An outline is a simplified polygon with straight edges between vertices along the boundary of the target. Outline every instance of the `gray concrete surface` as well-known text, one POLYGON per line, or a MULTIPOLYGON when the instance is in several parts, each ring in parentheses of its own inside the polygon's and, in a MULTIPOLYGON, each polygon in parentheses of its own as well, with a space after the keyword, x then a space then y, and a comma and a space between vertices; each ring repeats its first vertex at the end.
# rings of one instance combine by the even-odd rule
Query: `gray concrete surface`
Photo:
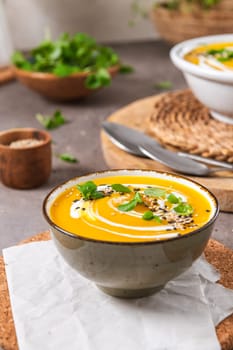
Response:
MULTIPOLYGON (((8 188, 0 184, 0 248, 11 246, 25 238, 47 229, 48 225, 43 218, 41 208, 43 199, 50 189, 59 183, 71 177, 98 170, 102 170, 107 168, 102 155, 99 136, 101 122, 111 113, 121 107, 133 101, 159 92, 159 90, 152 88, 154 84, 162 80, 169 80, 173 82, 174 89, 182 88, 186 86, 182 76, 171 63, 168 54, 170 46, 160 41, 153 41, 144 43, 122 44, 112 45, 121 56, 123 61, 135 66, 135 73, 130 75, 118 75, 110 87, 102 90, 85 100, 73 103, 64 104, 51 102, 43 98, 16 82, 9 83, 0 87, 0 129, 3 130, 16 127, 41 127, 35 118, 37 112, 48 114, 53 113, 55 109, 60 109, 69 121, 66 125, 51 132, 54 141, 53 148, 53 170, 48 183, 37 189, 29 190, 17 190, 8 188), (79 164, 68 164, 58 159, 55 154, 69 151, 79 159, 79 164)), ((213 237, 233 248, 233 214, 221 213, 215 226, 213 237)))

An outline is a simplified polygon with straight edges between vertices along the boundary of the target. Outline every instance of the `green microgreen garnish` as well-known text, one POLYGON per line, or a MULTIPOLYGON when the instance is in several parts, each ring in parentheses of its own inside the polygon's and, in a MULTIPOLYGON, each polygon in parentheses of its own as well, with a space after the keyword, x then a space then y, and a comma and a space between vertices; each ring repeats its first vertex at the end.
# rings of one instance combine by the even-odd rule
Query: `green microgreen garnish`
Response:
POLYGON ((187 216, 192 214, 194 210, 193 208, 190 204, 186 203, 182 203, 178 204, 175 208, 174 206, 174 210, 177 214, 187 216))
POLYGON ((44 115, 40 114, 36 114, 36 117, 37 121, 47 129, 52 130, 50 129, 54 129, 66 123, 67 122, 63 114, 58 110, 54 112, 52 116, 44 115))
POLYGON ((111 81, 111 77, 109 73, 106 68, 100 68, 94 73, 93 73, 86 78, 85 82, 85 86, 90 89, 96 89, 101 87, 102 86, 106 86, 110 85, 111 81))
POLYGON ((165 80, 167 81, 162 81, 155 84, 154 83, 154 88, 162 90, 167 90, 172 88, 173 87, 173 83, 171 81, 165 80))
POLYGON ((97 190, 97 188, 96 184, 92 181, 88 181, 83 184, 78 184, 77 187, 78 189, 81 193, 84 200, 99 199, 104 197, 104 193, 100 191, 97 190))
POLYGON ((111 186, 114 191, 122 193, 129 193, 131 192, 130 188, 125 186, 121 184, 112 184, 111 186))
POLYGON ((153 215, 155 214, 151 211, 147 211, 143 214, 142 219, 149 221, 153 219, 159 223, 163 222, 162 221, 160 217, 156 215, 153 215))
POLYGON ((165 190, 160 188, 155 188, 156 187, 152 188, 149 188, 144 190, 144 194, 148 196, 155 197, 164 197, 166 195, 166 191, 165 190))
POLYGON ((176 196, 172 193, 168 195, 167 198, 168 202, 173 203, 171 204, 176 204, 181 202, 182 200, 182 199, 176 196))
POLYGON ((78 159, 72 155, 68 153, 63 153, 59 155, 59 158, 64 161, 71 163, 77 163, 78 161, 78 159))
POLYGON ((226 62, 232 59, 233 59, 233 50, 232 50, 225 48, 221 48, 223 49, 211 49, 207 51, 207 55, 210 55, 215 57, 218 61, 222 62, 226 62))
POLYGON ((133 210, 137 205, 138 204, 142 204, 143 202, 141 196, 139 192, 136 192, 134 197, 131 201, 118 206, 118 210, 125 212, 133 210))
POLYGON ((15 66, 26 71, 39 72, 47 72, 52 73, 60 77, 65 77, 78 72, 85 72, 90 73, 86 79, 85 84, 88 88, 93 89, 100 88, 98 87, 109 85, 111 81, 111 77, 107 69, 120 64, 120 59, 117 53, 111 48, 97 44, 94 38, 84 33, 78 33, 72 36, 67 33, 63 33, 57 40, 53 41, 48 38, 40 43, 36 48, 32 49, 28 55, 21 52, 15 52, 12 57, 12 61, 15 66))

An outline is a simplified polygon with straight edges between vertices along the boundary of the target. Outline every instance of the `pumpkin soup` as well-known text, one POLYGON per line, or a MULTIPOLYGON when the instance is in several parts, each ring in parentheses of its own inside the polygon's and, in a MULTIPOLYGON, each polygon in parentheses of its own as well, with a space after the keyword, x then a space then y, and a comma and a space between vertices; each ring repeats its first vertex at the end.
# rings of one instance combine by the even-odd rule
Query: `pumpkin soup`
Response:
POLYGON ((196 48, 184 55, 184 59, 192 63, 208 69, 213 69, 221 71, 233 71, 233 42, 227 42, 223 43, 217 43, 204 45, 196 48))
POLYGON ((158 178, 139 176, 113 176, 97 178, 93 181, 88 181, 66 189, 55 198, 50 208, 50 216, 52 220, 56 225, 69 232, 86 238, 98 240, 117 242, 134 242, 169 239, 180 235, 184 235, 200 227, 207 223, 213 215, 214 209, 214 205, 200 192, 179 182, 164 178, 158 178))

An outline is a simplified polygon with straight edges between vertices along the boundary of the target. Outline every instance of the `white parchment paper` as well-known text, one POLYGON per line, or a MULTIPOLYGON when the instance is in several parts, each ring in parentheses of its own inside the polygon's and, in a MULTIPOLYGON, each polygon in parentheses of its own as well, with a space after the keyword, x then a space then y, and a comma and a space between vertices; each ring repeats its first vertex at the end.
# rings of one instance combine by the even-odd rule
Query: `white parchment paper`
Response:
POLYGON ((16 329, 17 337, 20 350, 53 350, 57 349, 82 350, 210 350, 219 350, 220 346, 216 336, 214 325, 233 312, 233 292, 214 283, 219 279, 218 273, 203 259, 199 259, 192 268, 176 279, 168 283, 165 289, 150 297, 131 300, 117 299, 104 294, 96 288, 94 284, 83 278, 78 273, 68 266, 58 254, 52 241, 34 243, 8 248, 3 251, 11 302, 16 329))

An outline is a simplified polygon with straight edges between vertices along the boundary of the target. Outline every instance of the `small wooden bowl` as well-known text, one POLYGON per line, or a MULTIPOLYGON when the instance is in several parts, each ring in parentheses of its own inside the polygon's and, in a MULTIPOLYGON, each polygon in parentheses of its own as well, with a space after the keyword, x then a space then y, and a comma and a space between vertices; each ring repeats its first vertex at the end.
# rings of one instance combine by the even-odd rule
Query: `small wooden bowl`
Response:
MULTIPOLYGON (((27 71, 14 67, 15 76, 20 82, 28 87, 33 90, 48 98, 59 101, 69 101, 82 98, 87 96, 99 89, 92 90, 85 87, 85 79, 90 73, 85 72, 75 73, 69 76, 65 77, 59 77, 51 73, 35 72, 31 72, 27 71)), ((111 77, 114 77, 117 73, 119 69, 119 66, 114 66, 108 69, 111 77)))
POLYGON ((29 128, 21 128, 17 129, 11 129, 6 131, 0 132, 0 178, 3 184, 9 187, 20 189, 26 189, 38 187, 48 180, 51 170, 51 137, 49 133, 41 130, 29 128), (30 139, 41 141, 40 143, 25 147, 21 146, 13 149, 10 145, 14 141, 30 139))

